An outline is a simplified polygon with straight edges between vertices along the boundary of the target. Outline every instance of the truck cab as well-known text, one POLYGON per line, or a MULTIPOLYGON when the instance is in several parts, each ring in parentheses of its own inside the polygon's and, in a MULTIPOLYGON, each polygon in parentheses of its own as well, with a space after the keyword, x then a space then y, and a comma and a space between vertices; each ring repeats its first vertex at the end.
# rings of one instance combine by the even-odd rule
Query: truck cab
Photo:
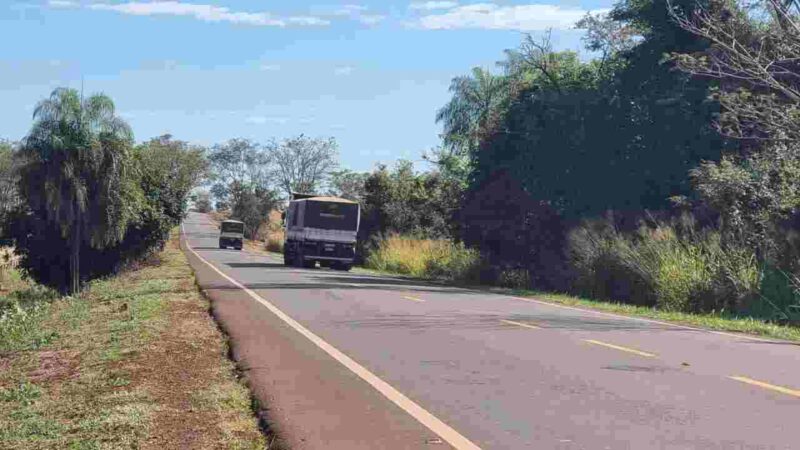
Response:
POLYGON ((226 220, 220 223, 219 249, 224 249, 231 246, 237 250, 241 250, 243 245, 243 238, 244 226, 243 222, 232 220, 226 220))
POLYGON ((312 268, 319 262, 322 267, 329 267, 339 270, 350 270, 355 259, 356 240, 360 221, 360 208, 359 203, 336 197, 313 196, 303 197, 295 196, 290 202, 286 212, 285 221, 284 264, 312 268))

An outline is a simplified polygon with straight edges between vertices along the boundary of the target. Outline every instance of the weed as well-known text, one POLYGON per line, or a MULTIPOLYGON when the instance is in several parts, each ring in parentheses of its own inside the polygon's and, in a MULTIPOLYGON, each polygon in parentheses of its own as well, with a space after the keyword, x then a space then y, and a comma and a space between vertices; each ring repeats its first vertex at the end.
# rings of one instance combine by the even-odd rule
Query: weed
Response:
POLYGON ((34 384, 23 381, 17 387, 8 389, 9 388, 0 388, 0 401, 9 402, 15 402, 23 406, 29 406, 37 399, 41 396, 41 389, 34 384))

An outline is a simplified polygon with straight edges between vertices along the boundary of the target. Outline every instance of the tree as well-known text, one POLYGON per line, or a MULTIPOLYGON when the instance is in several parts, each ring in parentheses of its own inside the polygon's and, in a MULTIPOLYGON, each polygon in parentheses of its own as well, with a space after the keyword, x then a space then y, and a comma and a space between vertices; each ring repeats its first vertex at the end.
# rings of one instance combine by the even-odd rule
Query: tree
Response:
POLYGON ((209 162, 206 157, 206 148, 191 145, 186 142, 173 139, 171 135, 164 135, 153 139, 135 148, 135 155, 139 163, 142 187, 150 196, 152 200, 158 200, 165 214, 170 218, 170 222, 176 223, 180 222, 187 207, 187 200, 190 192, 209 176, 209 162))
POLYGON ((239 199, 230 197, 234 192, 230 189, 235 183, 239 185, 252 185, 264 187, 269 185, 270 157, 270 151, 275 144, 268 145, 266 149, 260 145, 249 140, 240 138, 230 140, 222 144, 215 145, 208 156, 212 171, 212 185, 211 192, 218 200, 229 204, 236 203, 239 199))
POLYGON ((279 187, 289 198, 294 192, 313 193, 320 189, 328 180, 332 172, 337 168, 338 146, 334 138, 310 138, 302 134, 284 141, 279 145, 271 147, 270 155, 273 166, 272 173, 279 187))
POLYGON ((331 172, 329 181, 330 187, 328 193, 330 195, 348 199, 361 203, 364 199, 365 193, 365 182, 369 175, 368 173, 359 172, 355 172, 345 169, 331 172))
POLYGON ((231 218, 239 220, 244 223, 246 236, 250 239, 257 239, 259 228, 264 222, 268 221, 269 213, 278 206, 278 196, 276 191, 261 186, 243 185, 235 183, 231 188, 233 195, 231 197, 236 199, 231 208, 231 218))
POLYGON ((800 3, 796 0, 767 0, 750 4, 718 0, 689 14, 674 7, 670 11, 673 18, 688 33, 710 42, 710 47, 694 52, 676 52, 671 55, 680 69, 690 74, 712 80, 720 86, 714 93, 723 108, 716 125, 720 133, 741 143, 741 151, 727 155, 721 162, 707 161, 691 173, 699 198, 721 214, 723 235, 728 243, 745 244, 756 250, 761 258, 772 263, 780 259, 779 265, 797 273, 798 249, 786 239, 796 232, 800 218, 800 77, 800 3))
POLYGON ((456 223, 453 219, 460 200, 459 190, 456 183, 443 177, 437 171, 417 173, 411 161, 399 160, 391 170, 381 165, 368 176, 364 185, 362 224, 362 235, 369 236, 374 234, 391 233, 409 234, 429 238, 448 238, 456 235, 454 231, 456 223))
MULTIPOLYGON (((18 187, 17 189, 19 161, 13 145, 6 141, 0 140, 0 227, 4 224, 7 216, 9 212, 19 205, 18 187)), ((2 229, 0 228, 0 236, 3 236, 2 229)))
POLYGON ((80 250, 85 242, 93 248, 101 248, 115 244, 122 239, 128 224, 137 214, 131 202, 136 187, 132 185, 130 149, 133 139, 130 127, 114 114, 115 110, 112 100, 104 95, 92 95, 85 99, 74 89, 59 88, 54 90, 49 98, 38 103, 33 116, 35 122, 20 151, 26 163, 20 170, 20 192, 32 212, 57 227, 70 244, 70 273, 69 292, 76 293, 80 291, 80 250))
POLYGON ((453 79, 450 86, 451 100, 437 112, 436 121, 443 124, 443 140, 448 152, 446 157, 468 157, 471 151, 478 145, 481 135, 493 122, 498 114, 498 108, 503 104, 507 97, 507 83, 505 78, 501 76, 496 76, 484 69, 477 67, 472 70, 471 76, 460 76, 453 79))
POLYGON ((688 73, 717 81, 722 85, 716 96, 723 106, 723 113, 717 123, 720 133, 733 138, 758 142, 767 140, 800 143, 800 59, 800 0, 767 0, 753 4, 754 10, 729 1, 715 0, 706 8, 699 8, 690 15, 674 7, 670 10, 673 19, 689 33, 710 42, 710 47, 699 52, 676 52, 672 55, 679 68, 688 73))

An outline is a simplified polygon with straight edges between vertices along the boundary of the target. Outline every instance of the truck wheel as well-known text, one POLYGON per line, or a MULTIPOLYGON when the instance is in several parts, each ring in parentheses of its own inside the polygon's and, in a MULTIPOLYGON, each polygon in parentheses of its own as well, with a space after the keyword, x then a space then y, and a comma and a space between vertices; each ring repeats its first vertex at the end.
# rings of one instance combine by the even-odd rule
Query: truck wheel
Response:
POLYGON ((298 249, 294 254, 292 258, 293 266, 298 267, 304 267, 304 260, 302 251, 298 249))
POLYGON ((310 260, 303 260, 303 262, 302 263, 304 268, 312 269, 316 267, 316 261, 314 260, 308 259, 310 260))
POLYGON ((285 266, 289 266, 292 265, 292 262, 287 253, 284 252, 283 257, 283 262, 285 266))
POLYGON ((338 263, 333 267, 337 270, 346 271, 350 271, 352 267, 352 264, 348 263, 338 263))
POLYGON ((222 243, 220 241, 219 246, 219 248, 222 249, 226 249, 226 246, 222 243))

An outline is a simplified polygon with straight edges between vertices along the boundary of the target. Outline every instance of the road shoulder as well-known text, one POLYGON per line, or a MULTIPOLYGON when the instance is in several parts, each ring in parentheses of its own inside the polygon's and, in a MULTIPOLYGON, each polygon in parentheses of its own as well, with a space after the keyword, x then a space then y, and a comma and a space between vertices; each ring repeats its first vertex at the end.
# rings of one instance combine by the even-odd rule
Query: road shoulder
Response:
MULTIPOLYGON (((432 442, 441 442, 438 436, 391 402, 372 387, 262 305, 255 301, 243 290, 224 278, 187 247, 184 238, 183 248, 194 270, 199 286, 211 302, 214 317, 229 337, 233 357, 243 374, 259 406, 261 415, 285 446, 295 449, 344 448, 355 450, 381 448, 402 449, 418 449, 432 442)), ((444 444, 438 444, 437 448, 450 448, 444 444)))

